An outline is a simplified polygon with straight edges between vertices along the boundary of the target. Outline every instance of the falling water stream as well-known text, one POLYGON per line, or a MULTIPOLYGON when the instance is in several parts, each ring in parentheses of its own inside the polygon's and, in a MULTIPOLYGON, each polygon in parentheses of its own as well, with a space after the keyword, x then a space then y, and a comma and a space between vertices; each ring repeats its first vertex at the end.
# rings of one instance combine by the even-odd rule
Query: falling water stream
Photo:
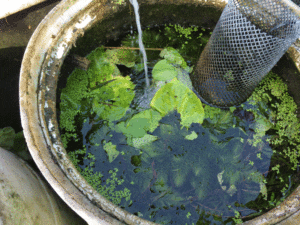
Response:
POLYGON ((130 3, 133 5, 135 14, 137 27, 138 29, 139 37, 139 41, 140 51, 142 52, 144 61, 144 67, 145 73, 146 85, 148 89, 150 85, 148 77, 147 59, 147 58, 144 46, 142 40, 142 31, 141 27, 139 14, 138 9, 139 11, 139 6, 137 0, 130 0, 130 3))

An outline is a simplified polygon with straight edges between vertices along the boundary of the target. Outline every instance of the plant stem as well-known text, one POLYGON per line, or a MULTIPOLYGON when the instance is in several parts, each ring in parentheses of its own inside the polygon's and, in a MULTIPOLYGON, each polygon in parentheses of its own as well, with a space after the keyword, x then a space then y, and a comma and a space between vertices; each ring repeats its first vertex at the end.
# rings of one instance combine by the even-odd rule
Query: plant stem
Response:
MULTIPOLYGON (((106 48, 110 49, 108 48, 115 49, 127 49, 136 50, 140 50, 140 48, 134 47, 103 47, 106 48)), ((145 50, 155 50, 153 51, 159 50, 160 51, 164 49, 160 48, 145 48, 145 50)))

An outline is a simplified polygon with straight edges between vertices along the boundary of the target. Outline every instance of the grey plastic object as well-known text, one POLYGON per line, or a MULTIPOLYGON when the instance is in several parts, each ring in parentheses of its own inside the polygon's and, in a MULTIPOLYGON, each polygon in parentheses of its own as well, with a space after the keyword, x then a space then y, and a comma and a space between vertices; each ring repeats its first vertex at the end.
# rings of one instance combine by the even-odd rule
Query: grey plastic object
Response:
POLYGON ((293 2, 289 0, 229 0, 208 42, 199 59, 194 72, 190 76, 194 89, 194 91, 203 102, 212 106, 223 108, 233 106, 237 106, 246 101, 251 95, 255 88, 265 76, 274 66, 288 49, 296 40, 299 36, 300 27, 299 10, 300 0, 294 0, 293 2))
POLYGON ((82 219, 63 202, 58 196, 40 176, 40 175, 33 170, 27 163, 11 152, 0 147, 0 225, 16 225, 20 224, 29 225, 66 225, 70 224, 75 225, 84 225, 88 224, 82 219))

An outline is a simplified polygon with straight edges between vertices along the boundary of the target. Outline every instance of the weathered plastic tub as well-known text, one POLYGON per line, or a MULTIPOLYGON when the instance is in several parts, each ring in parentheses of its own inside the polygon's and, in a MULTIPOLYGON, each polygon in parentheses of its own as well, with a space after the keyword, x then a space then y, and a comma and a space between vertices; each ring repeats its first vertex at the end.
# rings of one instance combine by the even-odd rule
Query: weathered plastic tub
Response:
POLYGON ((0 224, 41 224, 64 225, 68 224, 77 225, 81 225, 85 222, 71 210, 54 192, 40 176, 40 175, 33 170, 30 165, 13 153, 0 147, 0 205, 1 209, 0 214, 0 224))
POLYGON ((33 6, 43 2, 47 0, 24 0, 20 2, 19 0, 2 0, 1 2, 2 6, 0 10, 0 19, 8 16, 33 6))
MULTIPOLYGON (((98 22, 103 20, 128 8, 129 1, 124 2, 120 5, 110 0, 64 0, 53 9, 38 26, 30 40, 25 53, 21 68, 20 85, 20 97, 21 119, 25 137, 30 151, 34 160, 44 176, 53 188, 66 203, 85 220, 90 224, 155 224, 144 220, 114 205, 99 194, 87 183, 69 160, 61 142, 56 114, 56 89, 60 69, 64 59, 78 37, 82 36, 86 30, 92 27, 98 22)), ((207 0, 139 0, 141 21, 144 26, 147 16, 149 23, 155 24, 158 19, 163 25, 164 21, 183 23, 188 17, 184 10, 188 5, 193 7, 197 16, 190 16, 190 22, 199 25, 210 26, 210 24, 216 24, 227 1, 207 0), (166 4, 167 8, 161 5, 156 10, 148 11, 143 10, 143 5, 166 4), (182 13, 174 15, 167 7, 181 4, 182 13)), ((299 186, 284 202, 274 209, 263 215, 245 223, 246 224, 275 224, 293 216, 298 216, 300 207, 299 192, 299 186)), ((119 17, 120 23, 113 22, 103 33, 116 33, 129 21, 125 16, 119 17)), ((299 71, 300 65, 300 52, 294 47, 290 47, 289 52, 299 71)))

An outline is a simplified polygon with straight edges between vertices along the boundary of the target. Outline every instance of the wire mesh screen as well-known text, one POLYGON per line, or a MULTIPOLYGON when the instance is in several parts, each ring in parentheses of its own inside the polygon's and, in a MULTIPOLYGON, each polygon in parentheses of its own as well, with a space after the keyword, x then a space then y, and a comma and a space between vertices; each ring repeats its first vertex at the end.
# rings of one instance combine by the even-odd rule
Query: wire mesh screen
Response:
MULTIPOLYGON (((195 91, 204 103, 217 107, 228 107, 240 105, 251 95, 255 88, 269 71, 270 71, 288 49, 296 40, 299 36, 300 26, 299 17, 281 0, 229 0, 214 30, 210 39, 200 57, 194 72, 190 76, 195 91)), ((300 6, 299 0, 292 1, 300 6)))

